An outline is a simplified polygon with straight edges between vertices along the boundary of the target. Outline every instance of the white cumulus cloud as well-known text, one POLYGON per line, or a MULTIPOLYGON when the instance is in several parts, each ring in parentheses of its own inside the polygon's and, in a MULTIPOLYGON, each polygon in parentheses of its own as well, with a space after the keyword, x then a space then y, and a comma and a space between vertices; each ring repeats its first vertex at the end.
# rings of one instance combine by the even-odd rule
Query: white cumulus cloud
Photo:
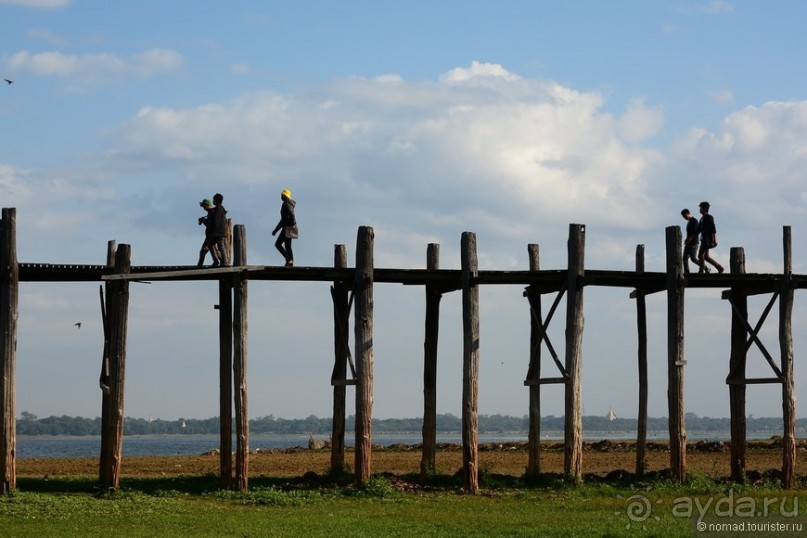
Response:
POLYGON ((640 142, 649 138, 659 133, 663 124, 663 113, 658 109, 653 109, 646 107, 644 99, 635 99, 629 105, 625 113, 619 120, 619 126, 620 132, 625 139, 630 142, 640 142))
POLYGON ((0 0, 0 5, 9 5, 32 8, 43 9, 55 9, 69 6, 72 2, 72 0, 0 0))
POLYGON ((113 53, 97 53, 78 55, 65 54, 59 51, 50 51, 33 53, 26 50, 17 52, 4 58, 3 65, 12 72, 26 71, 42 76, 56 77, 64 82, 66 88, 73 90, 82 90, 119 82, 128 75, 148 77, 167 72, 178 71, 183 65, 183 55, 177 51, 162 49, 152 49, 134 55, 129 59, 113 53))

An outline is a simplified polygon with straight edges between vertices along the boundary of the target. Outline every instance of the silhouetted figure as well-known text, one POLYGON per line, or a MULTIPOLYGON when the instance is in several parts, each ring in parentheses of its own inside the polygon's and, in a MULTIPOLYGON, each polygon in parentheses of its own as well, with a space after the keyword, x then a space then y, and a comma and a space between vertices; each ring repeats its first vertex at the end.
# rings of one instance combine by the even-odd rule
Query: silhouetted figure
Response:
POLYGON ((702 216, 700 220, 699 227, 701 238, 699 253, 699 259, 701 263, 701 267, 699 272, 706 272, 706 262, 711 263, 717 270, 719 274, 724 272, 724 267, 710 257, 709 251, 717 246, 717 234, 716 227, 713 216, 709 214, 710 204, 704 201, 699 204, 699 210, 702 216))
POLYGON ((222 204, 223 200, 223 195, 217 192, 213 198, 214 209, 209 213, 209 219, 212 219, 211 226, 211 238, 215 243, 216 250, 219 257, 218 261, 213 263, 213 267, 221 266, 225 267, 230 265, 228 258, 229 253, 226 244, 227 220, 226 216, 227 212, 222 204))
POLYGON ((272 232, 272 236, 281 231, 277 238, 275 245, 276 249, 282 254, 285 260, 285 266, 289 267, 293 266, 293 262, 292 239, 297 238, 297 229, 295 213, 296 202, 291 198, 292 194, 290 190, 284 189, 281 193, 282 206, 281 207, 281 216, 279 222, 272 232))
POLYGON ((207 252, 210 252, 213 263, 213 267, 220 265, 220 256, 217 248, 215 239, 212 235, 212 231, 213 219, 210 217, 213 210, 213 203, 207 198, 200 202, 200 206, 206 211, 206 215, 198 219, 198 225, 205 225, 205 238, 199 252, 199 258, 197 264, 198 267, 203 267, 207 252))
MULTIPOLYGON (((690 273, 689 264, 688 262, 691 261, 699 267, 703 267, 701 261, 697 258, 699 241, 698 237, 699 221, 691 213, 689 209, 684 209, 680 212, 682 216, 687 222, 683 250, 683 267, 685 275, 690 273)), ((704 270, 709 273, 708 267, 704 270)))

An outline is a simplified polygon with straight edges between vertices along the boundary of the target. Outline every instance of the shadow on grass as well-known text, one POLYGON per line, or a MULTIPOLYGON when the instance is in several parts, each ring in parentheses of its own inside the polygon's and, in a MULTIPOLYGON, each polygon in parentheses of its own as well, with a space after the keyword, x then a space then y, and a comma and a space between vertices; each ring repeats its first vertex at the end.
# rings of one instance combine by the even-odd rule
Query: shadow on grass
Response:
MULTIPOLYGON (((175 491, 196 494, 202 494, 220 489, 217 477, 203 476, 179 476, 175 477, 137 478, 123 478, 119 489, 139 491, 146 494, 156 494, 167 491, 175 491)), ((100 486, 97 479, 91 478, 57 478, 53 479, 31 478, 17 478, 17 487, 18 491, 45 493, 86 493, 98 495, 109 493, 106 489, 100 486)))
MULTIPOLYGON (((249 478, 249 490, 306 491, 327 491, 349 495, 373 489, 369 488, 357 488, 354 484, 354 475, 347 472, 335 475, 309 472, 299 477, 274 477, 262 475, 249 478)), ((200 476, 184 475, 165 477, 126 477, 121 479, 120 491, 129 491, 158 496, 166 494, 181 493, 192 495, 203 495, 225 491, 217 475, 212 473, 200 476)), ((517 476, 491 473, 481 468, 479 478, 480 487, 490 490, 508 490, 527 489, 560 490, 577 487, 562 474, 551 473, 517 476)), ((420 492, 461 491, 463 486, 463 468, 452 475, 442 474, 411 474, 397 475, 386 473, 375 475, 373 479, 381 480, 395 490, 415 493, 420 492)), ((70 478, 39 478, 24 477, 16 479, 18 491, 45 493, 83 493, 101 496, 114 493, 99 486, 97 479, 88 477, 70 478)), ((683 487, 675 483, 669 470, 652 472, 639 479, 633 473, 623 470, 617 470, 606 475, 584 474, 583 485, 607 485, 618 488, 625 488, 640 484, 658 487, 683 487)), ((684 486, 708 489, 737 483, 727 478, 709 477, 692 473, 684 486)), ((778 471, 773 469, 765 473, 749 473, 745 485, 774 487, 778 481, 778 471)), ((806 477, 799 480, 799 486, 807 485, 806 477)))
MULTIPOLYGON (((198 476, 184 475, 165 477, 123 477, 120 483, 120 491, 134 491, 149 495, 159 495, 171 492, 176 492, 194 495, 201 495, 227 490, 221 485, 218 475, 207 474, 198 476)), ((350 487, 353 481, 353 475, 347 474, 336 477, 307 472, 304 476, 290 478, 262 476, 250 477, 249 484, 250 489, 275 489, 285 491, 335 489, 350 487)), ((113 492, 101 487, 97 479, 88 477, 68 478, 42 478, 20 477, 16 482, 18 491, 42 493, 81 493, 99 495, 105 495, 113 492)))

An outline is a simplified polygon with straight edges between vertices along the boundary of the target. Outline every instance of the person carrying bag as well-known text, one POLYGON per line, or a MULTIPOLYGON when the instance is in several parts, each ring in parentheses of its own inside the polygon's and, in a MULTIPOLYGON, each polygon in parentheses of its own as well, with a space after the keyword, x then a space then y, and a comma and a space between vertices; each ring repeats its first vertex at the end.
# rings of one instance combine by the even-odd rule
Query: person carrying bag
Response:
POLYGON ((283 256, 285 260, 285 266, 289 267, 293 266, 293 261, 292 240, 298 238, 299 233, 295 215, 295 210, 296 202, 291 198, 292 194, 288 188, 281 191, 281 197, 282 203, 280 213, 280 219, 276 227, 272 232, 273 236, 282 230, 275 242, 275 247, 283 256))

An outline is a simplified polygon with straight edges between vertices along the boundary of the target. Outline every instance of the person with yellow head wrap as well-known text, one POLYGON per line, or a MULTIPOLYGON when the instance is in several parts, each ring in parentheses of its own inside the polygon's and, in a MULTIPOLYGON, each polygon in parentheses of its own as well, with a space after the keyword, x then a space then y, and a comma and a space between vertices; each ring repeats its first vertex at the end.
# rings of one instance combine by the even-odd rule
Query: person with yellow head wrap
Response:
POLYGON ((285 260, 285 266, 289 267, 293 266, 293 262, 292 239, 297 238, 298 231, 295 214, 295 210, 296 202, 291 198, 292 194, 288 188, 281 191, 281 197, 282 203, 280 213, 280 220, 272 233, 273 237, 279 231, 283 230, 278 236, 275 242, 275 247, 283 256, 285 260))

